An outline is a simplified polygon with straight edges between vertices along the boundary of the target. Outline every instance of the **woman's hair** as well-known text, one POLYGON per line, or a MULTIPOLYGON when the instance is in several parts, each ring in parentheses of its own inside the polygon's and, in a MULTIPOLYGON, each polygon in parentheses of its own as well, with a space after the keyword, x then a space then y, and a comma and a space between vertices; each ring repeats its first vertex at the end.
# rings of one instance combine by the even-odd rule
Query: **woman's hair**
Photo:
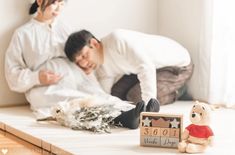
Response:
MULTIPOLYGON (((46 8, 47 7, 54 3, 54 2, 59 1, 67 1, 65 0, 42 0, 41 11, 44 12, 46 8)), ((29 10, 29 13, 30 15, 36 13, 39 6, 37 2, 37 0, 35 0, 35 1, 31 6, 29 10)))
POLYGON ((35 1, 31 6, 29 12, 30 15, 35 13, 37 11, 38 5, 36 0, 35 1))
POLYGON ((84 46, 90 46, 90 40, 93 38, 100 42, 92 33, 86 30, 80 30, 80 31, 72 33, 68 38, 65 44, 65 48, 64 49, 65 53, 69 60, 73 62, 75 60, 75 56, 80 53, 84 46))

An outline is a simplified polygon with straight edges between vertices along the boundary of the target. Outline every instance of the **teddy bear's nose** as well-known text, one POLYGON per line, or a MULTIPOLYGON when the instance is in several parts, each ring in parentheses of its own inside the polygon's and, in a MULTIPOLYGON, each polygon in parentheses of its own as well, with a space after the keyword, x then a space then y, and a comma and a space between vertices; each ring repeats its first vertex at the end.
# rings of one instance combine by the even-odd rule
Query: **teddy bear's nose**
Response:
POLYGON ((192 117, 194 118, 196 116, 193 112, 192 117))

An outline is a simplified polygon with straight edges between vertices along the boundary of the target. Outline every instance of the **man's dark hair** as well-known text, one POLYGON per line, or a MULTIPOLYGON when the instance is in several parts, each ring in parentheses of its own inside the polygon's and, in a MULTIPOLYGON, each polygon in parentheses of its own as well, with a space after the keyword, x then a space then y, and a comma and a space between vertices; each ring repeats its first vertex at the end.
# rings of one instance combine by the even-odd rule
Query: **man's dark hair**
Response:
POLYGON ((83 47, 87 45, 90 46, 90 40, 93 38, 97 40, 98 42, 100 41, 96 39, 92 33, 86 30, 80 30, 80 31, 72 33, 68 38, 65 44, 65 46, 64 50, 66 55, 70 61, 74 61, 75 59, 76 54, 80 54, 79 53, 82 49, 83 47))

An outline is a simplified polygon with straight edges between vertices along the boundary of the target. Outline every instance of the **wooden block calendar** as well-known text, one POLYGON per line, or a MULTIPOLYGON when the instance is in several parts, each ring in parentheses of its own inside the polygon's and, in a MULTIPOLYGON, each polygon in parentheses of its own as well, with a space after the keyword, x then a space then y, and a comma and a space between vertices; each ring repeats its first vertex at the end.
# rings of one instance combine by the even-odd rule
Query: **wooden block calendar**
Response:
POLYGON ((140 145, 143 146, 163 147, 172 148, 177 148, 178 144, 181 140, 182 126, 183 119, 183 115, 179 115, 163 114, 146 112, 142 112, 141 114, 140 125, 140 145))

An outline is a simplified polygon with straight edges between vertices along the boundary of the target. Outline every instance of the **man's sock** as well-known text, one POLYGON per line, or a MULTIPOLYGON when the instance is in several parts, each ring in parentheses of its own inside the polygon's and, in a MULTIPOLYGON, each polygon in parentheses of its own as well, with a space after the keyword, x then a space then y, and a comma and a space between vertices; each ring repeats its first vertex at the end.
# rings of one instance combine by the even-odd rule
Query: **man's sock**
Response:
POLYGON ((115 118, 114 121, 115 124, 120 124, 124 127, 131 128, 129 129, 134 129, 138 128, 140 119, 140 113, 144 111, 144 105, 145 105, 144 101, 142 101, 137 103, 136 107, 128 111, 124 112, 115 118))
POLYGON ((158 100, 153 98, 151 99, 150 99, 146 107, 146 112, 159 112, 160 108, 160 104, 158 100))

